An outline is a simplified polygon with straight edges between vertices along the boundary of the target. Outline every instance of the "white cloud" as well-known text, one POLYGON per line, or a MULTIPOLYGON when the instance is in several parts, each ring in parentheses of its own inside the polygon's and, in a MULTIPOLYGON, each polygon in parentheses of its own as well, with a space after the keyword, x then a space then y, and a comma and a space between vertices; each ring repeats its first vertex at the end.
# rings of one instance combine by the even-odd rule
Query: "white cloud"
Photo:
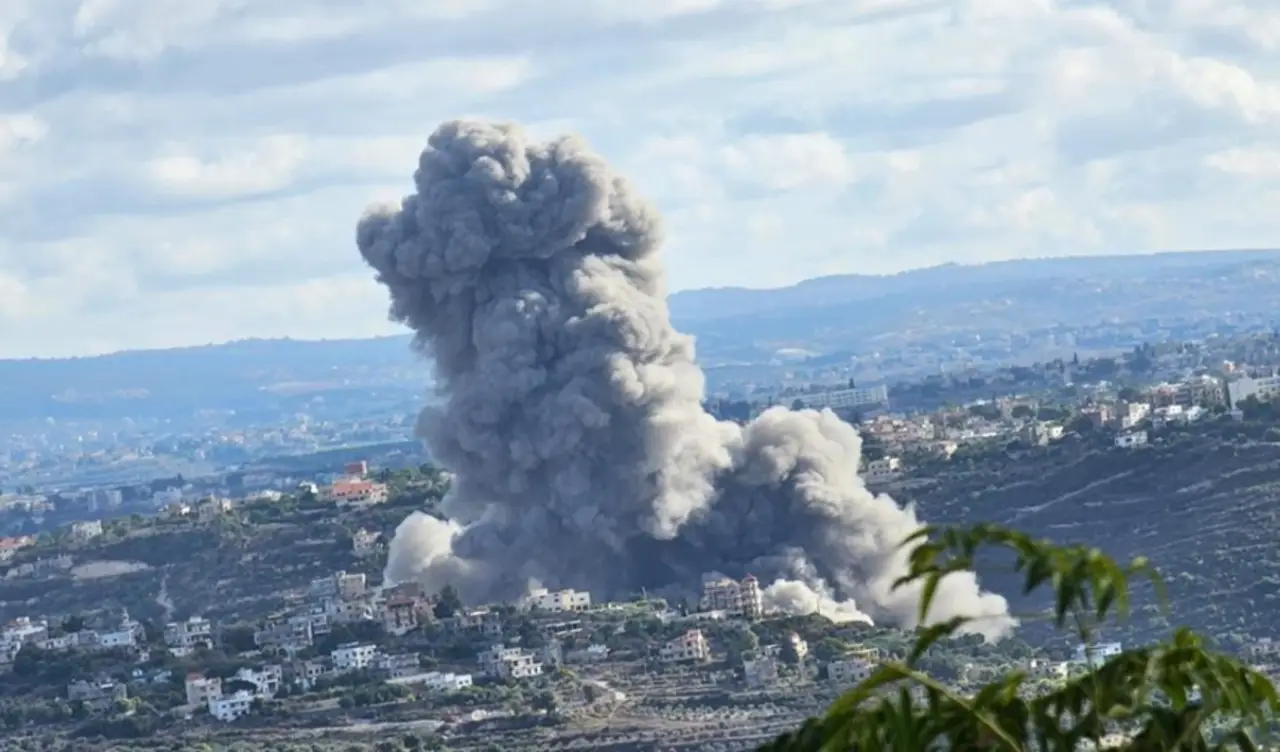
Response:
POLYGON ((752 136, 722 148, 719 157, 731 175, 737 179, 774 190, 787 191, 803 188, 837 188, 849 184, 854 178, 854 172, 843 146, 827 133, 798 133, 766 136, 752 136))
POLYGON ((426 137, 441 118, 474 115, 519 118, 543 136, 580 129, 660 204, 667 217, 672 286, 782 284, 825 272, 888 272, 925 264, 1069 253, 1136 252, 1166 248, 1275 246, 1280 238, 1280 8, 1263 0, 1102 0, 1087 4, 1056 0, 664 0, 646 3, 551 0, 304 0, 280 4, 237 0, 7 0, 0 7, 0 286, 0 356, 213 340, 256 334, 324 335, 387 332, 384 300, 352 247, 353 225, 366 203, 404 193, 426 137))

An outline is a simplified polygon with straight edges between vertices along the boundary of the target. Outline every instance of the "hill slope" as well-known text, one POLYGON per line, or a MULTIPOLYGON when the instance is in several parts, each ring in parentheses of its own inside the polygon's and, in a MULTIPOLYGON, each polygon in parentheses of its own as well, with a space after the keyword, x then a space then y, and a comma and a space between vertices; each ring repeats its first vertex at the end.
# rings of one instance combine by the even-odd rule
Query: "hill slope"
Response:
MULTIPOLYGON (((1171 606, 1168 622, 1192 626, 1222 639, 1246 635, 1280 637, 1280 623, 1274 617, 1280 605, 1280 444, 1274 428, 1226 422, 1168 434, 1146 447, 1123 451, 1097 443, 1072 442, 1028 452, 1016 458, 996 454, 975 462, 960 461, 938 471, 931 485, 900 496, 917 502, 925 519, 934 523, 998 522, 1062 542, 1094 544, 1122 561, 1138 555, 1148 556, 1164 578, 1171 606)), ((1138 617, 1123 631, 1140 638, 1166 628, 1163 619, 1138 617)), ((1016 584, 995 571, 986 574, 984 583, 1007 593, 1016 592, 1016 584)), ((1022 609, 1041 604, 1021 603, 1022 609)))

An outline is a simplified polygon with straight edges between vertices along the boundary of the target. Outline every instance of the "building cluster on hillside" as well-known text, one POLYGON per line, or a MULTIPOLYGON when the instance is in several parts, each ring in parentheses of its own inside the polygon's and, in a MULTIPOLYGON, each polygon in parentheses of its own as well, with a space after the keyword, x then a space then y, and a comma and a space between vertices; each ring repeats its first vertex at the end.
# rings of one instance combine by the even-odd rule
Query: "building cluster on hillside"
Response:
POLYGON ((11 666, 24 646, 30 645, 49 652, 96 651, 123 649, 137 652, 139 661, 149 657, 144 648, 145 632, 141 623, 131 618, 126 610, 105 609, 100 612, 92 614, 80 624, 52 625, 45 619, 19 618, 0 628, 0 670, 11 666))
POLYGON ((433 601, 417 584, 408 583, 388 588, 370 589, 365 574, 340 571, 314 580, 308 588, 306 602, 300 607, 278 613, 264 620, 254 634, 255 644, 261 648, 272 647, 292 655, 313 646, 317 638, 329 634, 334 625, 361 622, 380 622, 389 634, 398 635, 404 634, 433 619, 432 611, 433 601))

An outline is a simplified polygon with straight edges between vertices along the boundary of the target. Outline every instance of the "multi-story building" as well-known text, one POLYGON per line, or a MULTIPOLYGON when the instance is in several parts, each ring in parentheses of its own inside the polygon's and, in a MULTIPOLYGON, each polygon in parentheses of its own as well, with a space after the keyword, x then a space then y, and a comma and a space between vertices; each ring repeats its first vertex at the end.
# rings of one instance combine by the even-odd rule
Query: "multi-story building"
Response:
POLYGON ((103 534, 102 520, 92 520, 90 521, 81 521, 73 523, 70 528, 70 536, 74 541, 83 542, 90 540, 103 534))
POLYGON ((253 669, 246 667, 242 667, 233 675, 232 680, 247 683, 253 685, 257 696, 268 698, 274 697, 278 692, 282 684, 283 674, 281 666, 277 665, 267 665, 260 669, 253 669))
POLYGON ((419 603, 411 598, 395 598, 387 601, 381 606, 382 621, 385 629, 388 634, 399 636, 406 634, 418 628, 419 624, 419 603))
POLYGON ((857 387, 797 395, 793 400, 806 408, 830 408, 834 409, 866 407, 888 404, 888 393, 887 386, 881 385, 873 387, 861 388, 857 387))
POLYGON ((686 632, 679 637, 666 643, 659 651, 659 659, 663 662, 704 662, 710 659, 710 648, 708 642, 701 630, 694 629, 686 632))
POLYGON ((352 549, 354 554, 358 557, 364 558, 373 555, 377 550, 378 542, 380 538, 380 534, 374 531, 368 531, 363 529, 359 529, 352 535, 352 549))
POLYGON ((335 672, 341 672, 356 671, 370 668, 373 664, 378 648, 373 644, 346 643, 331 651, 331 657, 335 672))
POLYGON ((177 622, 170 622, 166 625, 164 637, 168 649, 176 656, 182 657, 201 647, 208 649, 213 647, 212 625, 209 620, 198 616, 192 616, 185 621, 177 622))
POLYGON ((1274 400, 1280 393, 1280 376, 1246 377, 1248 376, 1227 383, 1227 392, 1231 408, 1239 408, 1240 404, 1250 398, 1265 402, 1274 400))
POLYGON ((851 656, 829 662, 826 667, 828 680, 838 684, 855 684, 864 680, 869 677, 874 668, 874 664, 869 660, 863 657, 855 657, 851 656))
POLYGON ((250 713, 254 701, 256 697, 253 693, 247 690, 241 690, 229 695, 208 698, 208 707, 210 714, 221 722, 231 722, 250 713))
POLYGON ((543 664, 537 661, 534 654, 520 648, 507 648, 499 643, 478 655, 478 662, 486 674, 498 679, 521 679, 541 675, 543 671, 543 664))
POLYGON ((740 582, 718 575, 704 576, 703 591, 699 607, 703 611, 722 611, 726 614, 752 620, 760 618, 763 613, 763 597, 755 577, 749 574, 740 582))
POLYGON ((292 654, 314 645, 314 636, 311 617, 305 616, 276 615, 267 619, 262 628, 256 631, 254 635, 255 644, 260 648, 273 647, 292 654))
POLYGON ((463 630, 476 630, 487 636, 494 637, 502 635, 502 622, 500 614, 485 608, 461 610, 453 616, 453 624, 456 629, 463 630))
POLYGON ((1089 645, 1080 645, 1075 648, 1074 662, 1082 663, 1101 664, 1110 658, 1120 654, 1123 650, 1121 642, 1108 642, 1089 645))
POLYGON ((379 654, 375 660, 375 666, 377 670, 392 678, 407 676, 422 673, 419 655, 415 653, 404 653, 400 654, 379 654))
POLYGON ((340 570, 330 575, 312 580, 308 588, 308 594, 311 598, 319 600, 330 599, 353 600, 363 597, 367 591, 367 579, 364 573, 350 573, 340 570))
POLYGON ((589 610, 591 604, 591 598, 588 592, 565 589, 557 591, 551 591, 541 587, 530 592, 525 600, 525 606, 531 610, 535 609, 548 612, 572 612, 589 610))
POLYGON ((863 468, 862 476, 867 484, 876 484, 892 482, 897 479, 901 472, 901 460, 896 457, 884 457, 866 462, 863 468))
POLYGON ((221 679, 209 677, 196 673, 187 675, 185 683, 186 703, 190 706, 199 706, 206 705, 210 699, 222 696, 222 684, 221 679))
POLYGON ((386 502, 388 498, 388 490, 387 485, 360 478, 340 478, 326 488, 324 494, 326 498, 340 505, 372 505, 386 502))

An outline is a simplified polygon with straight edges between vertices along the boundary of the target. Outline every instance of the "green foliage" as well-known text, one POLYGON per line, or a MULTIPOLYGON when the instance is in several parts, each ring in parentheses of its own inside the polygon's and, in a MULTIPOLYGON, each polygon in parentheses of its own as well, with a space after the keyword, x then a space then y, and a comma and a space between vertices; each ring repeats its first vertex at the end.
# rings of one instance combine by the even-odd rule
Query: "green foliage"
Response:
POLYGON ((434 607, 434 615, 439 619, 444 619, 451 618, 463 607, 459 596, 455 588, 450 585, 446 585, 439 594, 439 598, 434 607))
MULTIPOLYGON (((830 707, 823 717, 813 719, 762 748, 762 752, 852 750, 1000 749, 1073 752, 1089 744, 1124 750, 1256 750, 1255 736, 1273 723, 1280 701, 1269 679, 1230 657, 1209 651, 1201 638, 1184 628, 1154 646, 1128 650, 1075 677, 1039 693, 1031 692, 1025 672, 1014 671, 970 696, 961 696, 920 670, 919 661, 937 642, 953 637, 968 620, 959 618, 921 628, 906 661, 888 661, 830 707)), ((942 577, 972 568, 980 550, 994 548, 1011 552, 1027 593, 1049 586, 1054 595, 1053 621, 1059 629, 1071 628, 1085 644, 1090 644, 1096 625, 1113 616, 1122 618, 1128 613, 1131 578, 1145 575, 1161 593, 1160 580, 1143 558, 1122 566, 1093 547, 1057 546, 999 526, 981 525, 971 528, 925 528, 903 544, 913 546, 909 573, 895 584, 921 586, 920 620, 925 621, 942 577)))

